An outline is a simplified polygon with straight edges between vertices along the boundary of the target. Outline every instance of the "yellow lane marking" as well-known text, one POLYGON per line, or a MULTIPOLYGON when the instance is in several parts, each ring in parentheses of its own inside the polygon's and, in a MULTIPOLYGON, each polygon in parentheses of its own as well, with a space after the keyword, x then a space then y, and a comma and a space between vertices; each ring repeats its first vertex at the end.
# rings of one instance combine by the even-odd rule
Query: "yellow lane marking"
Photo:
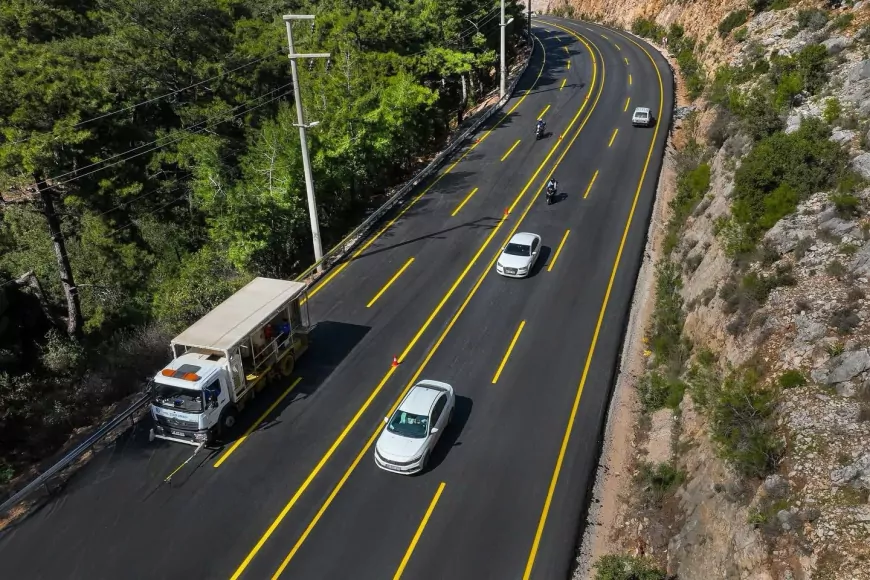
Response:
POLYGON ((624 108, 624 112, 628 110, 629 105, 630 101, 630 97, 629 96, 626 100, 626 102, 624 108))
POLYGON ((496 384, 506 364, 515 345, 525 325, 525 320, 523 320, 518 327, 498 368, 492 380, 492 384, 496 384))
POLYGON ((618 49, 616 50, 621 51, 621 47, 618 44, 614 43, 614 46, 618 49))
POLYGON ((452 217, 456 216, 469 199, 479 190, 476 186, 463 200, 451 214, 451 218, 452 217))
POLYGON ((605 39, 608 39, 609 41, 609 37, 603 34, 600 35, 600 36, 605 39))
POLYGON ((625 64, 628 65, 629 63, 629 61, 627 57, 624 57, 625 64))
POLYGON ((569 58, 567 61, 567 69, 570 70, 571 65, 571 61, 569 58))
POLYGON ((549 273, 553 268, 557 260, 568 237, 570 230, 566 230, 565 234, 563 236, 559 245, 558 246, 553 258, 550 263, 547 270, 549 273))
POLYGON ((630 73, 628 78, 629 80, 629 85, 632 85, 632 76, 630 73))
POLYGON ((560 91, 564 88, 567 81, 567 78, 564 78, 562 81, 559 91, 560 89, 560 91))
POLYGON ((583 197, 585 200, 588 196, 598 175, 599 171, 597 170, 596 170, 586 190, 583 197))
POLYGON ((446 485, 443 481, 439 486, 415 534, 412 539, 410 544, 392 580, 399 580, 421 536, 430 517, 433 512, 446 485))
MULTIPOLYGON (((522 580, 528 580, 531 574, 542 535, 570 438, 584 386, 586 381, 602 323, 625 243, 631 224, 655 145, 659 127, 657 123, 650 145, 641 176, 627 220, 600 311, 580 381, 549 487, 524 574, 522 580)), ((660 93, 658 115, 660 119, 663 106, 663 87, 661 74, 651 55, 645 48, 626 35, 621 35, 644 51, 652 63, 658 77, 660 93)))
MULTIPOLYGON (((389 370, 313 469, 247 555, 232 576, 231 580, 238 579, 323 468, 381 391, 398 366, 391 366, 389 370)), ((416 344, 479 258, 506 220, 502 219, 498 222, 477 252, 432 313, 399 357, 399 361, 403 360, 416 344)), ((357 465, 371 446, 379 433, 379 429, 374 432, 366 445, 348 469, 283 562, 280 569, 287 565, 316 525, 357 465)), ((523 197, 556 150, 559 144, 557 141, 508 210, 509 214, 523 197)), ((593 73, 588 92, 577 112, 565 130, 570 130, 585 108, 590 98, 597 76, 596 60, 593 54, 593 73)), ((597 105, 603 89, 603 73, 602 80, 595 100, 577 132, 557 162, 557 166, 578 136, 597 105)), ((423 366, 392 406, 396 407, 422 371, 423 366)), ((495 253, 487 271, 491 268, 499 254, 495 253)), ((462 312, 463 306, 446 330, 452 328, 458 314, 462 312)), ((510 235, 513 235, 522 219, 519 219, 510 235)), ((539 187, 533 201, 543 188, 543 182, 539 187)), ((435 351, 431 351, 425 361, 426 363, 435 351)), ((528 212, 532 207, 531 202, 524 211, 528 212)), ((556 170, 554 166, 547 178, 556 170)), ((483 275, 478 281, 478 287, 483 279, 483 275)), ((471 293, 465 303, 470 300, 471 293)))
POLYGON ((618 132, 618 128, 615 128, 609 143, 607 147, 611 147, 613 143, 618 132))
POLYGON ((517 146, 520 142, 519 138, 510 148, 501 159, 500 161, 504 161, 517 146))
POLYGON ((298 377, 266 410, 244 433, 240 438, 235 441, 233 445, 220 456, 213 466, 215 468, 220 467, 227 459, 248 437, 252 433, 259 427, 274 410, 295 388, 301 381, 303 377, 298 377))
POLYGON ((406 262, 398 271, 385 285, 371 300, 366 306, 366 308, 370 308, 386 291, 411 264, 414 260, 414 257, 410 257, 406 262))
POLYGON ((563 46, 564 49, 567 55, 568 53, 569 55, 569 50, 567 45, 563 46))
MULTIPOLYGON (((546 64, 546 50, 542 42, 538 37, 533 35, 536 41, 540 44, 543 55, 542 65, 533 84, 513 106, 490 129, 485 132, 481 138, 470 147, 466 151, 419 194, 415 197, 392 219, 374 235, 370 238, 347 259, 334 269, 308 293, 307 299, 300 300, 300 305, 312 298, 351 263, 355 260, 391 227, 445 176, 449 173, 478 145, 490 135, 492 131, 502 124, 525 99, 528 95, 537 85, 541 77, 546 64)), ((349 238, 346 238, 336 246, 341 245, 347 242, 349 238)))
MULTIPOLYGON (((233 575, 232 580, 236 580, 243 572, 281 522, 286 516, 375 398, 397 367, 391 367, 387 374, 382 380, 291 499, 285 506, 233 575)), ((280 566, 279 572, 283 570, 299 550, 358 465, 366 455, 381 431, 379 424, 318 511, 280 566)), ((493 267, 500 254, 495 252, 487 266, 419 367, 398 397, 386 415, 392 415, 405 395, 416 382, 493 267)), ((547 180, 552 176, 582 131, 597 106, 603 91, 605 71, 602 59, 602 76, 595 99, 578 129, 530 200, 520 217, 506 237, 506 242, 515 233, 541 193, 547 180)), ((504 222, 502 219, 497 225, 451 289, 399 359, 403 359, 458 286, 504 222)), ((593 60, 592 79, 584 101, 565 131, 569 131, 583 111, 596 84, 597 74, 597 62, 590 46, 578 36, 589 49, 593 60)), ((557 148, 557 143, 552 148, 543 162, 510 207, 509 212, 519 203, 557 148)))
POLYGON ((547 104, 538 116, 537 118, 539 119, 543 118, 544 114, 548 111, 551 106, 550 104, 547 104))

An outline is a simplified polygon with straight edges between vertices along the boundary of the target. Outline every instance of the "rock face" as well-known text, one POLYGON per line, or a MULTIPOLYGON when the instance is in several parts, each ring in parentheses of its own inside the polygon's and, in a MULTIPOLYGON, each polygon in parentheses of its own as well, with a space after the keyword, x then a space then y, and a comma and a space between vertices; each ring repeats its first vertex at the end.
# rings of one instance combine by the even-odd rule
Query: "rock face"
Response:
POLYGON ((856 253, 849 267, 851 272, 857 276, 862 277, 870 276, 870 242, 868 242, 856 253))
POLYGON ((827 50, 829 55, 834 55, 838 54, 847 48, 852 46, 853 42, 851 38, 841 37, 834 37, 824 41, 821 43, 827 50))
POLYGON ((852 166, 860 175, 866 179, 870 179, 870 153, 862 153, 852 159, 852 166))
POLYGON ((831 483, 836 486, 841 487, 850 486, 861 489, 866 489, 870 490, 870 453, 866 453, 857 460, 851 464, 831 472, 831 483))
POLYGON ((870 352, 866 349, 855 350, 857 351, 846 352, 834 357, 823 367, 814 371, 811 376, 815 381, 826 384, 831 385, 848 381, 862 373, 870 368, 870 352))
POLYGON ((795 322, 797 329, 796 343, 811 344, 825 336, 827 332, 827 327, 823 324, 814 321, 806 315, 799 314, 795 318, 795 322))

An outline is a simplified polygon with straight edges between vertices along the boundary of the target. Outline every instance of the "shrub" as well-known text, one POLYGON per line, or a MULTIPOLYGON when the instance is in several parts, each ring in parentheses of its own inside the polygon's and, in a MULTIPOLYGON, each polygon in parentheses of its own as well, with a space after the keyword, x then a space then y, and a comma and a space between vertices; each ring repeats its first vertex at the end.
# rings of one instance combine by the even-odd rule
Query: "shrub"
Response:
POLYGON ((0 458, 0 485, 3 485, 11 481, 14 476, 14 471, 12 467, 4 460, 0 458))
POLYGON ((797 18, 797 24, 800 29, 808 29, 814 31, 820 30, 828 21, 828 14, 826 11, 816 8, 811 8, 809 9, 802 9, 798 11, 797 18))
POLYGON ((651 349, 661 361, 672 361, 679 366, 685 353, 681 340, 681 336, 684 317, 682 308, 683 304, 679 291, 682 286, 681 274, 676 264, 666 260, 658 266, 656 276, 656 296, 651 328, 651 349))
POLYGON ((841 342, 837 342, 826 345, 826 351, 830 357, 835 357, 841 355, 845 350, 845 345, 841 342))
POLYGON ((772 96, 770 92, 755 88, 740 105, 737 113, 744 123, 744 128, 756 142, 785 129, 785 124, 776 107, 772 96))
POLYGON ((782 451, 782 445, 776 436, 772 417, 775 409, 775 393, 760 386, 757 373, 750 369, 738 369, 727 376, 717 393, 710 401, 711 434, 721 456, 747 477, 761 477, 774 470, 782 451))
POLYGON ((639 397, 643 409, 647 412, 652 412, 665 407, 676 409, 682 400, 686 385, 681 380, 669 378, 657 372, 651 372, 644 375, 638 385, 639 397))
POLYGON ((799 31, 799 29, 797 26, 793 26, 788 29, 785 32, 783 36, 787 39, 791 39, 795 37, 799 31))
POLYGON ((639 467, 638 473, 635 477, 635 483, 641 487, 648 505, 658 505, 669 494, 673 492, 685 479, 685 473, 666 463, 654 464, 647 462, 642 462, 639 467))
POLYGON ((759 224, 762 228, 768 229, 774 226, 779 220, 787 215, 792 213, 797 209, 798 195, 794 188, 787 183, 783 183, 777 187, 774 191, 764 198, 764 212, 760 219, 759 224))
POLYGON ((853 286, 847 292, 847 299, 851 302, 856 302, 865 298, 866 296, 865 292, 861 288, 853 286))
POLYGON ((55 328, 48 332, 46 343, 41 357, 43 366, 52 373, 64 375, 73 375, 84 361, 85 355, 84 349, 80 343, 70 339, 60 333, 55 328))
POLYGON ((734 32, 733 37, 736 42, 743 42, 747 39, 748 35, 748 31, 747 27, 743 26, 734 32))
POLYGON ((806 385, 807 381, 806 378, 801 371, 793 369, 784 372, 779 376, 778 381, 779 385, 784 388, 792 388, 806 385))
POLYGON ((794 312, 797 313, 806 312, 810 311, 812 304, 805 298, 799 298, 795 300, 794 307, 794 312))
POLYGON ((831 97, 826 100, 823 113, 823 117, 827 123, 832 124, 838 120, 842 114, 842 107, 839 99, 835 97, 831 97))
POLYGON ((790 201, 796 201, 816 191, 829 189, 845 165, 846 157, 838 145, 828 140, 831 130, 818 119, 806 119, 796 133, 791 134, 777 133, 762 139, 744 159, 735 173, 733 216, 738 223, 745 227, 750 239, 756 240, 771 224, 772 217, 790 207, 790 201), (790 189, 780 189, 785 183, 790 189), (791 197, 793 191, 798 199, 791 197))
POLYGON ((611 555, 603 555, 595 564, 595 580, 666 580, 666 573, 660 570, 652 559, 625 555, 611 555))
POLYGON ((836 309, 831 316, 830 325, 836 328, 839 334, 844 335, 849 334, 852 330, 860 325, 861 320, 856 313, 854 307, 850 305, 836 309))
POLYGON ((845 267, 839 260, 835 259, 829 262, 826 267, 826 274, 833 277, 840 278, 844 276, 847 272, 845 267))
POLYGON ((852 217, 858 215, 861 201, 858 197, 849 193, 838 193, 830 196, 830 200, 834 205, 838 213, 843 217, 852 217))
POLYGON ((795 57, 804 82, 804 88, 811 94, 816 94, 827 83, 828 77, 826 66, 828 55, 827 49, 822 44, 813 44, 802 49, 795 57))
POLYGON ((732 11, 722 20, 718 26, 718 34, 723 38, 728 35, 731 31, 745 23, 749 15, 749 11, 744 9, 732 11))
POLYGON ((805 254, 807 250, 812 247, 813 243, 813 239, 809 237, 804 237, 799 240, 796 245, 794 249, 794 257, 796 261, 800 261, 805 254))
POLYGON ((843 243, 838 247, 838 252, 847 256, 853 256, 859 250, 859 246, 855 244, 851 243, 843 243))
POLYGON ((851 24, 855 17, 854 13, 847 12, 837 16, 834 20, 831 27, 835 30, 842 30, 846 28, 851 24))
POLYGON ((637 18, 632 22, 631 30, 634 34, 660 42, 666 34, 666 30, 662 27, 653 21, 645 18, 637 18))

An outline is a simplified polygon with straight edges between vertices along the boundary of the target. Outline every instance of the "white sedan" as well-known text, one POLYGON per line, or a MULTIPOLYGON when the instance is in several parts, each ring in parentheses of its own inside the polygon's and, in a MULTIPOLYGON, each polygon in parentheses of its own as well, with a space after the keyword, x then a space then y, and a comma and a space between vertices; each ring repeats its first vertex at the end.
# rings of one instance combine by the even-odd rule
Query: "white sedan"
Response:
POLYGON ((433 380, 422 380, 413 386, 406 395, 393 415, 384 419, 386 425, 375 446, 374 458, 377 465, 384 470, 406 474, 418 473, 424 469, 442 433, 452 419, 455 406, 455 395, 451 385, 433 380))
POLYGON ((496 265, 496 272, 504 276, 521 278, 528 276, 536 261, 540 252, 541 242, 541 237, 533 233, 516 233, 502 250, 496 265))

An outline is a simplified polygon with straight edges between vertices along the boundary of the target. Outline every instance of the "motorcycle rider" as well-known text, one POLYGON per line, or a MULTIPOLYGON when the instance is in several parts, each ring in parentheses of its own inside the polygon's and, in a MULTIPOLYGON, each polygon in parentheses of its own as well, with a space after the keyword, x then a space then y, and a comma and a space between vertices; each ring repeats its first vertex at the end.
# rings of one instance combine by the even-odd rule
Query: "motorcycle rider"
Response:
POLYGON ((539 136, 543 136, 546 125, 546 124, 543 118, 537 119, 536 132, 539 136))
POLYGON ((552 177, 547 183, 546 189, 547 195, 547 200, 548 204, 552 202, 556 195, 558 186, 557 181, 552 177))

